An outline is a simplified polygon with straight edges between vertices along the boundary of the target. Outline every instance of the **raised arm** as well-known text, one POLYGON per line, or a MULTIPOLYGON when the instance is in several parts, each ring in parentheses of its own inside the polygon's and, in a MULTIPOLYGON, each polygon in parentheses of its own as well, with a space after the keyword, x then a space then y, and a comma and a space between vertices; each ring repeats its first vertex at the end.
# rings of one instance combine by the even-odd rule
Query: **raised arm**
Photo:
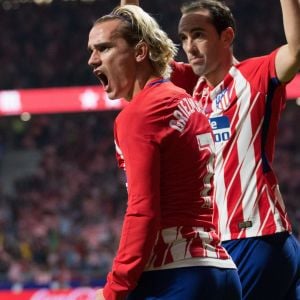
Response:
POLYGON ((139 5, 139 0, 121 0, 120 2, 120 6, 122 6, 128 4, 139 5))
POLYGON ((281 47, 277 54, 276 61, 276 70, 278 78, 282 82, 286 82, 292 79, 300 68, 300 0, 280 0, 281 4, 283 17, 283 22, 285 34, 287 40, 287 44, 281 47))

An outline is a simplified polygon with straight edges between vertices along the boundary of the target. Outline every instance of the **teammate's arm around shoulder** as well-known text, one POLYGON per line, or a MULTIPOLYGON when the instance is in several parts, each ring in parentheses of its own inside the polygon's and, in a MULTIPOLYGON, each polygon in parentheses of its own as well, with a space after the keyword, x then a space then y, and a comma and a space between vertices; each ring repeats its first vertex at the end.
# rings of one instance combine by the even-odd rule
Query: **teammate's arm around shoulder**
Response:
POLYGON ((280 48, 277 54, 275 63, 276 67, 277 76, 281 82, 287 82, 292 79, 300 68, 300 9, 300 0, 280 0, 281 4, 283 17, 283 22, 284 28, 287 44, 280 48))
POLYGON ((127 5, 127 4, 131 4, 139 6, 139 0, 121 0, 120 2, 120 6, 127 5))

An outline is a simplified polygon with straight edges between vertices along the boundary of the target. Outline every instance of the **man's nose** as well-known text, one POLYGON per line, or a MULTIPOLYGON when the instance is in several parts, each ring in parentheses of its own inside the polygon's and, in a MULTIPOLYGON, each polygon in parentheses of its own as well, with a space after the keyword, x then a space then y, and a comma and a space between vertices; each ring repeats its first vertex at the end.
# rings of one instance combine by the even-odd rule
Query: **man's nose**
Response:
POLYGON ((189 38, 188 38, 186 42, 186 52, 190 53, 194 53, 196 49, 195 44, 193 39, 189 38))
POLYGON ((92 67, 96 66, 97 65, 101 64, 101 58, 99 54, 98 55, 97 50, 96 52, 95 50, 91 52, 90 57, 88 61, 88 65, 92 67))

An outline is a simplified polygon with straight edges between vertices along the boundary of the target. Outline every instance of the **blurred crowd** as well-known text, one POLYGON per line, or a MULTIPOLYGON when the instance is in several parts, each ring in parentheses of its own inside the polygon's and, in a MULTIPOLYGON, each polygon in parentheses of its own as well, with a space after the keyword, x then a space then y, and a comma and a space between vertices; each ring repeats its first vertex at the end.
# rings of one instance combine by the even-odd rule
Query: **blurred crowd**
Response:
POLYGON ((8 278, 11 282, 20 283, 33 282, 37 284, 48 284, 55 281, 60 284, 75 283, 90 283, 90 280, 104 278, 111 264, 120 232, 126 197, 124 174, 117 169, 112 134, 113 122, 116 112, 101 113, 34 116, 30 122, 22 122, 17 116, 1 121, 1 136, 4 143, 4 151, 21 151, 41 155, 34 172, 25 176, 17 176, 14 185, 14 191, 8 195, 2 192, 0 203, 0 281, 8 278))
MULTIPOLYGON (((87 65, 88 56, 87 45, 87 36, 93 22, 102 14, 109 13, 114 6, 118 5, 119 0, 102 0, 81 2, 77 0, 72 1, 54 0, 51 5, 22 4, 20 9, 16 4, 7 9, 2 8, 0 0, 0 63, 1 67, 0 80, 0 90, 38 87, 83 85, 97 83, 87 65)), ((237 34, 235 46, 235 52, 238 59, 242 59, 252 55, 261 55, 284 43, 280 6, 279 1, 269 0, 264 1, 238 0, 230 0, 226 2, 231 6, 237 22, 237 34)), ((140 0, 142 7, 154 16, 175 42, 179 44, 177 33, 177 21, 181 15, 179 9, 184 0, 140 0)), ((178 60, 186 60, 181 49, 178 55, 178 60)))
MULTIPOLYGON (((117 111, 92 113, 33 116, 29 122, 22 122, 19 117, 8 117, 0 119, 0 169, 8 153, 21 151, 31 153, 40 159, 30 175, 15 177, 12 190, 8 193, 0 182, 0 286, 6 282, 25 284, 29 282, 41 285, 56 283, 60 285, 76 284, 91 284, 92 280, 103 279, 110 267, 118 242, 126 200, 125 178, 123 173, 118 169, 115 159, 112 127, 117 111)), ((98 83, 87 66, 88 53, 86 49, 88 31, 96 18, 110 11, 119 1, 98 0, 94 2, 64 1, 54 0, 52 5, 23 4, 21 8, 16 5, 0 9, 0 90, 60 86, 89 85, 98 83)), ((264 54, 284 43, 284 39, 279 1, 245 1, 229 0, 230 5, 236 17, 238 30, 235 45, 235 52, 238 59, 264 54)), ((300 193, 300 139, 296 138, 299 115, 299 110, 294 101, 289 101, 280 124, 275 163, 282 192, 297 236, 300 231, 300 205, 297 197, 300 193)), ((177 23, 181 1, 169 0, 140 0, 142 6, 156 17, 173 40, 179 43, 177 36, 177 23)), ((180 49, 178 60, 186 60, 180 49)))

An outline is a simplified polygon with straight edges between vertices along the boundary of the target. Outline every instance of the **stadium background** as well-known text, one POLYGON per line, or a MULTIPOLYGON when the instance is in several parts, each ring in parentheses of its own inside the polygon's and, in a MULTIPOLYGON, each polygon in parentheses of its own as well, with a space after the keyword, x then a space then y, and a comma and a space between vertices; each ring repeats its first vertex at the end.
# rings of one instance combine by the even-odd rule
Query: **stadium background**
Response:
MULTIPOLYGON (((0 299, 10 299, 1 295, 1 290, 12 290, 17 292, 25 288, 35 288, 48 287, 57 289, 82 286, 98 286, 102 284, 111 263, 118 241, 126 199, 123 174, 116 168, 112 130, 113 121, 119 110, 109 104, 103 112, 100 108, 82 112, 46 113, 40 114, 18 113, 0 118, 0 299)), ((117 5, 119 1, 97 0, 53 0, 46 4, 41 0, 1 0, 0 8, 0 91, 64 88, 54 100, 63 103, 66 95, 61 92, 73 87, 93 87, 99 84, 88 67, 87 34, 94 20, 117 5)), ((262 1, 240 0, 225 1, 230 5, 236 18, 238 30, 234 48, 237 59, 266 54, 285 42, 279 1, 269 0, 262 1)), ((299 121, 300 117, 299 100, 293 99, 288 102, 280 124, 275 161, 275 166, 283 195, 293 224, 295 235, 300 239, 300 183, 300 156, 299 121)), ((141 0, 142 7, 153 14, 172 39, 178 43, 177 32, 177 23, 181 1, 169 0, 141 0)), ((41 94, 31 102, 37 106, 44 102, 41 94)), ((177 60, 186 60, 181 49, 177 60)), ((45 96, 51 90, 43 90, 45 96)), ((40 299, 49 299, 43 294, 40 299)), ((88 292, 84 299, 89 299, 88 292)))

